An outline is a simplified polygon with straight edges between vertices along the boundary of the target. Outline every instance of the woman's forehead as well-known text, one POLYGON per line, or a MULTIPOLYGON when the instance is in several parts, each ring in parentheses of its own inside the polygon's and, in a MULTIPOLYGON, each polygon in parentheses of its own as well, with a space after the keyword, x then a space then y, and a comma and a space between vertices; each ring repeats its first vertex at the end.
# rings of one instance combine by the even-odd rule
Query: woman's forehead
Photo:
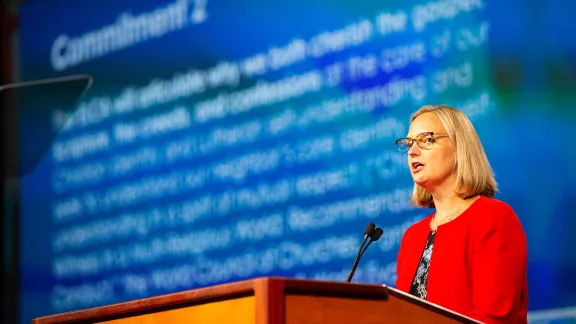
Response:
POLYGON ((426 113, 421 115, 414 119, 410 125, 409 131, 406 137, 414 137, 421 133, 428 132, 436 132, 441 133, 446 131, 443 125, 438 117, 430 113, 426 113))

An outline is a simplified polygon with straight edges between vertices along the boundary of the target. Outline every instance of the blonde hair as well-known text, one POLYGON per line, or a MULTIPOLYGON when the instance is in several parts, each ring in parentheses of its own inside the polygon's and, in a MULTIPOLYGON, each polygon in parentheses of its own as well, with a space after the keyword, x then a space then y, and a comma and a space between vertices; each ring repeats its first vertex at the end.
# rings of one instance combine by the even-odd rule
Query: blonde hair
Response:
MULTIPOLYGON (((462 198, 467 198, 482 195, 492 198, 497 190, 497 184, 491 167, 479 138, 472 124, 465 114, 455 108, 443 104, 441 105, 427 105, 422 107, 411 116, 411 123, 418 117, 425 113, 431 113, 438 117, 445 129, 456 151, 457 171, 456 188, 455 193, 462 198)), ((411 203, 421 207, 435 208, 433 198, 430 192, 415 183, 411 203)))

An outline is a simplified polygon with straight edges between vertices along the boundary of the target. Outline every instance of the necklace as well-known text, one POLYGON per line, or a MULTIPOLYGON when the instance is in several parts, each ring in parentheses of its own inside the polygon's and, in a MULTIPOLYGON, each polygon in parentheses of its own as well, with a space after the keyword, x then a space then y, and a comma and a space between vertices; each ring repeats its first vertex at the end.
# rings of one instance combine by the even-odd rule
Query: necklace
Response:
MULTIPOLYGON (((447 222, 449 222, 455 219, 457 213, 461 205, 464 200, 465 199, 461 199, 452 215, 447 218, 447 222)), ((434 219, 436 214, 434 214, 434 215, 430 221, 429 224, 430 228, 432 226, 431 224, 434 219)), ((435 232, 434 230, 433 232, 435 232)))

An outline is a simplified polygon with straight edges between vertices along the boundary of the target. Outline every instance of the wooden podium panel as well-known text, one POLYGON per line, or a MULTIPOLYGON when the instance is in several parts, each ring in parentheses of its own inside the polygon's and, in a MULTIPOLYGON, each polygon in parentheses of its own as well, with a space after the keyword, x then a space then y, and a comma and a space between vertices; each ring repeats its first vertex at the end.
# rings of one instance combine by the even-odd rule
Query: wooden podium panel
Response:
POLYGON ((415 308, 410 305, 393 298, 387 301, 375 300, 351 299, 340 297, 326 297, 306 296, 288 295, 286 298, 286 319, 285 323, 289 324, 304 323, 332 323, 336 324, 353 323, 379 324, 384 323, 461 323, 461 322, 427 310, 423 308, 415 308))
POLYGON ((479 323, 469 318, 383 285, 364 284, 269 277, 265 277, 192 290, 155 297, 43 317, 34 319, 32 324, 73 323, 141 324, 176 323, 216 323, 220 324, 235 323, 278 324, 337 323, 439 323, 479 323))
POLYGON ((179 324, 190 323, 192 318, 194 323, 204 324, 213 323, 228 323, 251 324, 255 323, 255 297, 249 296, 203 304, 158 312, 100 322, 96 323, 109 324, 126 324, 155 323, 170 323, 179 324))

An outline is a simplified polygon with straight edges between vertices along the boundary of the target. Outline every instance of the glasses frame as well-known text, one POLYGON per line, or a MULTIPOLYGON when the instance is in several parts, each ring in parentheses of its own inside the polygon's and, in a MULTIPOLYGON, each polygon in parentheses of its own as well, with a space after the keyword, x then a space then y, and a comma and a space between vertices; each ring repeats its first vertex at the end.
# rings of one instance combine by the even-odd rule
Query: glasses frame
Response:
POLYGON ((435 140, 435 136, 446 136, 450 134, 438 132, 422 132, 415 136, 415 138, 411 138, 407 137, 398 139, 395 142, 399 151, 404 153, 409 151, 415 142, 420 148, 424 149, 430 146, 433 142, 429 143, 428 144, 423 146, 419 141, 416 141, 416 138, 420 137, 421 135, 426 134, 430 136, 435 140), (401 145, 403 148, 406 144, 407 145, 407 149, 405 150, 401 149, 401 145), (406 141, 406 143, 400 143, 400 141, 406 141))

